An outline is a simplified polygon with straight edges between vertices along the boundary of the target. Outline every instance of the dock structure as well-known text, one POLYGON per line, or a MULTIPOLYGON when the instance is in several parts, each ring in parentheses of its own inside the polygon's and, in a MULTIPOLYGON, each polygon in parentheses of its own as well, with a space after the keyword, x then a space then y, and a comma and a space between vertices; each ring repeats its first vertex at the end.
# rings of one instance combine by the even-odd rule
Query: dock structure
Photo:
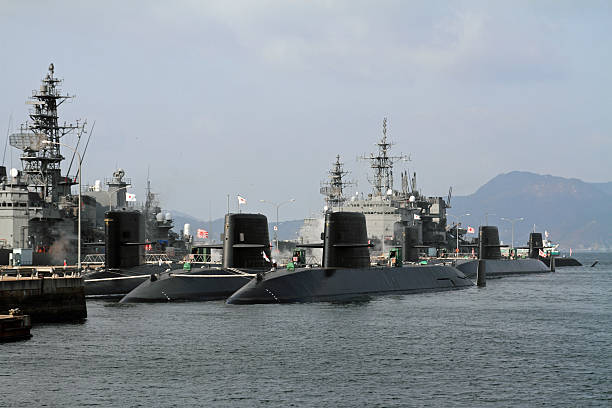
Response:
POLYGON ((18 308, 25 314, 31 316, 33 322, 61 322, 81 320, 87 318, 83 279, 79 274, 60 268, 26 268, 22 269, 6 269, 0 270, 0 314, 8 314, 11 309, 18 308))
POLYGON ((8 315, 0 315, 0 343, 13 341, 26 340, 32 337, 30 333, 31 325, 31 321, 30 316, 23 315, 19 309, 11 309, 8 315))

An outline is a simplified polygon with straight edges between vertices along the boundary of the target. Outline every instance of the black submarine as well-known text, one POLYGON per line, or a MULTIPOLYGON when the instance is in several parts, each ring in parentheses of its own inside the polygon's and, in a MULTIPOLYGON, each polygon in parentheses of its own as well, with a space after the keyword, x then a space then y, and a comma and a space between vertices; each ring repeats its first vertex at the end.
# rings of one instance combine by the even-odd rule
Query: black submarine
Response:
POLYGON ((87 271, 83 273, 85 296, 114 297, 123 296, 149 278, 152 273, 158 273, 167 269, 167 264, 145 264, 144 245, 144 225, 141 212, 129 210, 118 210, 116 211, 106 211, 105 216, 105 259, 104 268, 100 270, 87 271))
POLYGON ((225 299, 260 273, 272 267, 267 218, 261 214, 241 214, 227 214, 225 220, 223 245, 207 245, 208 249, 223 249, 222 267, 192 268, 186 268, 173 270, 151 275, 129 293, 121 299, 120 303, 180 301, 203 301, 225 299))
POLYGON ((372 296, 390 294, 401 294, 452 290, 469 288, 474 285, 461 271, 449 265, 441 264, 433 265, 405 264, 399 260, 392 266, 371 266, 369 252, 371 245, 368 241, 365 216, 361 213, 351 212, 326 212, 325 217, 325 224, 322 244, 305 244, 301 247, 323 248, 323 256, 322 267, 300 268, 281 270, 272 270, 259 274, 236 292, 226 302, 230 304, 280 303, 335 301, 349 301, 367 299, 372 296))
POLYGON ((486 277, 491 278, 527 274, 551 272, 552 269, 539 259, 539 251, 542 247, 542 237, 540 233, 531 233, 529 241, 529 256, 526 258, 513 259, 507 258, 502 258, 500 247, 504 246, 500 244, 498 228, 495 226, 480 226, 478 238, 478 259, 470 260, 463 262, 458 262, 456 267, 460 270, 468 277, 472 278, 476 277, 479 263, 479 259, 483 261, 486 269, 486 277))

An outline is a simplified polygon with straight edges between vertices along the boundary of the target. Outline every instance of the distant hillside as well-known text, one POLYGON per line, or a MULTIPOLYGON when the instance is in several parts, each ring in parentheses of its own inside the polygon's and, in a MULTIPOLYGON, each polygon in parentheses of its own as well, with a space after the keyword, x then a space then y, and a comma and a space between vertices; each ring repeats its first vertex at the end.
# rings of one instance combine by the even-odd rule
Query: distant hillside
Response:
POLYGON ((524 244, 535 223, 537 232, 549 231, 552 241, 560 243, 563 248, 602 250, 612 249, 612 183, 587 183, 580 180, 516 171, 496 176, 471 195, 454 197, 449 214, 459 214, 472 213, 470 217, 463 217, 464 222, 476 226, 484 223, 485 214, 489 213, 489 224, 499 226, 501 238, 507 243, 511 242, 511 223, 499 219, 502 217, 510 219, 523 217, 525 221, 515 222, 515 245, 524 244))

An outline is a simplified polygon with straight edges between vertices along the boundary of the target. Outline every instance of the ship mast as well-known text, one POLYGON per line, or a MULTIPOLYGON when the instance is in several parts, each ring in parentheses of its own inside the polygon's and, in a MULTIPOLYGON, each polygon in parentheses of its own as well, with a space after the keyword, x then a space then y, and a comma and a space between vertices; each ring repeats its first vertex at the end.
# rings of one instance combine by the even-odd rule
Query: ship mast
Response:
POLYGON ((326 205, 330 211, 333 207, 340 207, 345 203, 346 199, 343 193, 346 186, 354 184, 350 182, 343 181, 343 177, 349 173, 343 170, 344 163, 340 162, 340 155, 337 155, 336 162, 332 165, 332 169, 329 172, 329 180, 321 185, 320 191, 325 197, 326 205))
POLYGON ((64 158, 61 154, 60 139, 67 134, 76 130, 80 135, 85 133, 84 127, 85 123, 79 124, 78 119, 75 125, 65 123, 61 126, 58 122, 58 106, 75 96, 61 94, 59 87, 62 81, 54 76, 54 65, 50 64, 48 73, 43 80, 39 90, 33 92, 27 103, 34 106, 29 113, 31 121, 21 125, 20 132, 10 135, 10 145, 23 151, 21 158, 23 170, 30 191, 37 192, 43 201, 49 203, 57 203, 60 196, 70 194, 70 187, 75 184, 76 177, 61 177, 61 163, 64 158), (46 141, 51 143, 42 143, 46 141))
POLYGON ((409 157, 405 155, 395 156, 390 156, 389 153, 392 143, 387 141, 387 119, 386 116, 383 120, 382 139, 377 143, 378 149, 378 153, 370 153, 370 156, 362 156, 361 159, 370 161, 370 166, 374 171, 374 178, 370 181, 373 186, 375 195, 382 196, 393 190, 393 175, 392 171, 394 162, 397 160, 409 160, 409 157))

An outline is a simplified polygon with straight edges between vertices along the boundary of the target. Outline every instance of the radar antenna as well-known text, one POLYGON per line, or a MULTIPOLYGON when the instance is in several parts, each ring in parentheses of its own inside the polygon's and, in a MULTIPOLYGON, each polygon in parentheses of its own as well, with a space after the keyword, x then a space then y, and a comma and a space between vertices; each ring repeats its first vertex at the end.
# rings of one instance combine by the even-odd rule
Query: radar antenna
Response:
POLYGON ((21 158, 24 173, 30 191, 37 192, 44 201, 58 203, 59 197, 70 193, 70 188, 75 182, 76 177, 67 176, 61 177, 61 163, 65 158, 61 155, 60 142, 62 137, 76 130, 79 134, 79 138, 85 131, 86 122, 80 123, 78 119, 75 124, 68 124, 58 125, 58 107, 66 101, 74 98, 74 96, 61 94, 59 87, 62 81, 54 76, 54 65, 50 64, 47 75, 43 79, 39 90, 35 90, 27 103, 33 106, 29 113, 30 120, 20 126, 20 131, 9 136, 10 145, 23 151, 21 158))
POLYGON ((343 168, 344 163, 340 162, 340 155, 336 155, 336 161, 332 166, 332 168, 329 172, 329 180, 321 184, 320 193, 325 196, 326 205, 330 210, 334 207, 341 207, 346 202, 346 198, 344 195, 344 188, 355 183, 351 181, 344 181, 343 177, 348 174, 343 168))
POLYGON ((393 173, 392 171, 394 162, 398 160, 410 161, 410 157, 406 155, 390 156, 389 153, 392 143, 387 141, 387 119, 386 116, 383 120, 382 138, 377 144, 379 152, 368 155, 361 156, 360 159, 370 161, 370 166, 374 171, 373 179, 368 180, 373 185, 375 195, 385 195, 389 190, 393 191, 393 173))

